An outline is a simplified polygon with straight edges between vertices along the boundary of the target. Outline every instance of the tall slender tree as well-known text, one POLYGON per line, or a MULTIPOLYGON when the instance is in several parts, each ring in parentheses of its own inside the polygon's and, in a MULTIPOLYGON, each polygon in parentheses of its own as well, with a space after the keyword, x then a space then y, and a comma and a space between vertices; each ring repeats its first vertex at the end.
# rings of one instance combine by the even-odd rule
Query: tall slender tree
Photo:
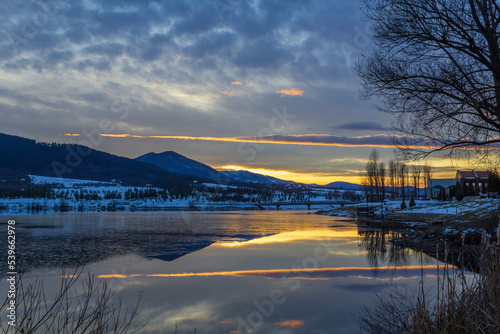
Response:
POLYGON ((404 199, 406 195, 405 186, 407 184, 406 180, 408 172, 407 174, 407 171, 408 169, 405 163, 403 162, 399 162, 398 165, 398 170, 399 186, 401 190, 401 197, 404 199))
POLYGON ((424 184, 426 189, 426 198, 429 193, 430 195, 429 185, 429 181, 432 177, 433 173, 432 168, 432 166, 427 163, 423 166, 422 171, 423 176, 424 180, 424 184))
POLYGON ((420 178, 421 170, 420 166, 416 165, 413 165, 412 168, 412 174, 414 190, 414 198, 416 198, 419 196, 420 184, 420 178))
POLYGON ((389 161, 389 166, 388 168, 391 191, 391 198, 394 199, 396 195, 396 186, 397 168, 397 164, 395 160, 393 159, 389 161))
POLYGON ((378 174, 377 176, 379 180, 378 184, 380 189, 379 194, 379 201, 383 201, 385 200, 386 186, 386 171, 385 164, 381 161, 378 165, 378 174))

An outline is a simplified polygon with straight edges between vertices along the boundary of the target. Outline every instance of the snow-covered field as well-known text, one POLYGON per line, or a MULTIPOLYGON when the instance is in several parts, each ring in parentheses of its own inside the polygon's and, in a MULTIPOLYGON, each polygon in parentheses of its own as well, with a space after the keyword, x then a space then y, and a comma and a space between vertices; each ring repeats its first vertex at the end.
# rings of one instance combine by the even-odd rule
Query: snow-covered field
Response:
MULTIPOLYGON (((474 198, 466 198, 461 201, 439 201, 435 200, 425 201, 416 201, 416 206, 406 210, 409 212, 415 213, 438 214, 460 214, 484 211, 499 208, 500 200, 491 198, 474 198)), ((400 209, 401 205, 401 201, 390 201, 385 205, 396 210, 400 209)), ((409 206, 408 200, 405 205, 409 206)))
MULTIPOLYGON (((38 185, 45 184, 51 187, 51 193, 41 198, 0 198, 0 214, 17 214, 38 212, 71 211, 113 211, 117 210, 130 211, 153 210, 157 211, 168 210, 185 210, 189 209, 204 210, 237 210, 262 209, 256 205, 260 203, 273 202, 301 203, 303 204, 282 205, 279 210, 307 210, 306 201, 312 204, 311 211, 332 209, 332 205, 323 203, 330 201, 343 202, 348 200, 343 198, 344 190, 335 190, 336 197, 332 197, 334 190, 318 188, 312 189, 308 193, 280 191, 276 190, 271 197, 261 198, 249 188, 250 193, 241 192, 241 187, 208 183, 195 188, 195 192, 191 195, 176 195, 162 189, 150 187, 130 187, 120 185, 119 181, 113 182, 104 182, 76 179, 66 179, 33 175, 29 175, 32 183, 38 185), (216 197, 222 195, 226 196, 224 201, 216 197), (219 188, 220 192, 214 192, 212 188, 219 188), (240 199, 231 201, 231 196, 240 199), (321 204, 314 204, 318 202, 324 202, 321 204)), ((263 206, 267 210, 277 210, 274 205, 263 206)))
MULTIPOLYGON (((436 214, 449 215, 466 217, 470 219, 481 216, 496 209, 500 209, 500 199, 486 198, 471 198, 466 198, 461 201, 454 201, 418 200, 416 202, 416 206, 409 208, 409 200, 405 201, 407 209, 401 211, 401 200, 394 201, 386 201, 383 205, 384 212, 394 212, 418 214, 418 213, 427 214, 436 214)), ((356 217, 356 207, 359 205, 347 205, 343 207, 338 207, 323 213, 331 216, 356 217)), ((373 206, 379 208, 376 213, 382 209, 382 203, 369 203, 368 206, 373 206)), ((359 206, 366 206, 366 203, 360 203, 359 206)))
POLYGON ((28 175, 30 178, 32 183, 37 185, 42 184, 52 184, 60 186, 69 188, 73 187, 77 185, 116 185, 117 183, 97 181, 76 179, 50 177, 34 175, 28 175))

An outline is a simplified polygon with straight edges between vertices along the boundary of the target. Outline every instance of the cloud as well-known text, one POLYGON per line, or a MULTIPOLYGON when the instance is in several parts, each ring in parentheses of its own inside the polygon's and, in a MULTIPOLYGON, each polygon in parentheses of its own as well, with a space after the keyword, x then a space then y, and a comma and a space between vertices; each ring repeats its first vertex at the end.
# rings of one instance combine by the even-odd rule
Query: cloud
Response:
POLYGON ((231 82, 231 85, 242 85, 242 83, 238 81, 234 81, 236 82, 231 82))
POLYGON ((394 130, 393 128, 385 126, 378 121, 363 121, 359 122, 353 122, 345 123, 341 125, 337 126, 332 126, 331 129, 339 129, 361 131, 385 131, 394 130))
POLYGON ((281 94, 281 97, 286 96, 284 95, 293 96, 302 96, 304 93, 304 91, 298 88, 293 88, 289 90, 285 89, 283 89, 275 92, 278 94, 281 94))
POLYGON ((300 320, 281 320, 280 322, 276 322, 276 325, 283 327, 299 328, 300 327, 304 326, 304 321, 300 320))
MULTIPOLYGON (((359 120, 368 121, 380 119, 384 125, 389 123, 373 110, 373 116, 369 110, 371 103, 358 100, 359 84, 339 46, 343 43, 353 44, 358 30, 364 31, 365 25, 360 19, 359 0, 315 1, 239 1, 220 17, 211 1, 91 0, 76 2, 49 1, 46 6, 40 6, 37 1, 29 1, 20 6, 17 1, 0 1, 0 17, 2 36, 0 40, 0 116, 4 116, 0 131, 29 136, 36 140, 53 141, 61 133, 81 133, 86 129, 94 129, 103 117, 110 117, 115 122, 117 134, 170 134, 176 150, 186 153, 200 143, 220 166, 233 158, 241 159, 229 143, 262 143, 297 145, 289 148, 271 145, 258 154, 259 169, 272 160, 276 170, 285 170, 275 158, 278 154, 282 160, 295 159, 294 164, 303 164, 296 157, 308 154, 309 170, 317 168, 311 163, 325 157, 322 145, 339 146, 380 143, 382 139, 344 139, 340 137, 275 137, 255 138, 261 129, 269 128, 273 107, 282 108, 294 96, 302 96, 286 107, 297 116, 282 133, 328 133, 333 119, 338 125, 359 120), (23 38, 24 25, 33 26, 33 17, 42 18, 44 9, 49 7, 53 12, 46 25, 36 26, 33 37, 23 38), (118 121, 111 109, 118 103, 131 112, 126 119, 118 121), (301 145, 317 145, 314 150, 301 150, 301 145), (239 82, 238 88, 227 87, 228 82, 239 82), (235 90, 243 86, 249 88, 245 94, 235 90), (212 141, 225 141, 229 144, 213 145, 212 141), (13 48, 10 42, 22 40, 13 48), (251 98, 239 99, 251 92, 251 98), (142 96, 130 102, 130 96, 142 96)), ((135 156, 152 149, 145 145, 146 140, 124 139, 106 139, 100 149, 110 153, 135 156)), ((150 139, 159 151, 166 142, 160 139, 150 139)))
MULTIPOLYGON (((258 137, 251 136, 241 137, 226 137, 194 136, 155 135, 115 134, 102 134, 103 137, 124 138, 137 138, 191 140, 203 141, 228 142, 259 143, 290 145, 324 146, 345 147, 372 147, 389 148, 396 147, 398 141, 404 140, 408 147, 419 148, 435 148, 430 143, 418 142, 414 138, 407 136, 380 134, 354 137, 338 136, 323 134, 282 135, 270 135, 258 137), (411 140, 415 140, 413 144, 411 140)), ((222 92, 227 95, 233 96, 233 92, 222 92)), ((77 134, 71 134, 69 133, 64 136, 80 136, 77 134)))
POLYGON ((253 70, 274 71, 294 61, 294 54, 290 51, 288 46, 282 44, 280 40, 268 37, 264 37, 257 40, 247 42, 241 47, 232 60, 237 67, 247 68, 253 70))

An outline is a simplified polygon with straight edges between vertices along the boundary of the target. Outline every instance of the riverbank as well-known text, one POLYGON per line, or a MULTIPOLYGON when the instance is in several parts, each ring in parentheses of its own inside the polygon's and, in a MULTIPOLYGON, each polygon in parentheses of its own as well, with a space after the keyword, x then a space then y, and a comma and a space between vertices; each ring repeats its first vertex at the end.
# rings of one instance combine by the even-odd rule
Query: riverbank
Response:
MULTIPOLYGON (((467 198, 461 201, 446 202, 434 201, 418 201, 416 206, 409 210, 398 210, 402 202, 392 201, 384 203, 384 211, 398 216, 397 227, 403 229, 402 236, 392 242, 417 251, 421 251, 444 262, 450 263, 461 267, 465 266, 474 269, 478 264, 482 244, 489 244, 496 246, 498 242, 499 214, 500 199, 485 199, 467 198)), ((356 218, 356 206, 347 206, 316 212, 319 214, 333 216, 356 218)), ((394 227, 394 222, 385 219, 386 226, 394 227)), ((359 224, 374 225, 369 221, 363 222, 359 221, 359 224)), ((379 226, 385 227, 382 222, 379 226)))
MULTIPOLYGON (((217 201, 197 200, 191 197, 182 199, 165 199, 156 198, 150 199, 126 200, 107 199, 95 200, 76 200, 44 199, 28 198, 0 199, 0 215, 39 214, 61 212, 152 212, 179 211, 224 211, 277 210, 276 205, 267 203, 228 201, 215 202, 217 201)), ((325 201, 312 201, 308 203, 295 203, 285 202, 279 206, 279 210, 306 210, 309 204, 310 210, 327 210, 332 208, 332 205, 323 203, 325 201)))

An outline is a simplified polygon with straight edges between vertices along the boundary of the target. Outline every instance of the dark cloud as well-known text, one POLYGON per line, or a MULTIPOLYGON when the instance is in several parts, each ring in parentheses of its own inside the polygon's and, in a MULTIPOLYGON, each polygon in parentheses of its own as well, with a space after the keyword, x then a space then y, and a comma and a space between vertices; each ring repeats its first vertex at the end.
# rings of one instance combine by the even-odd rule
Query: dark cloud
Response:
POLYGON ((118 43, 103 43, 101 44, 94 44, 84 48, 83 53, 99 55, 104 55, 110 57, 116 57, 122 55, 124 50, 124 46, 122 44, 118 43))
POLYGON ((254 68, 265 68, 273 66, 278 68, 286 64, 294 59, 293 53, 276 43, 268 39, 261 39, 247 44, 239 51, 234 60, 235 65, 240 66, 254 68))
POLYGON ((82 61, 76 64, 76 69, 80 70, 81 71, 85 70, 89 68, 94 69, 98 71, 107 71, 111 70, 111 66, 109 61, 105 60, 92 60, 88 60, 82 61))
POLYGON ((342 129, 346 130, 367 131, 389 131, 394 130, 393 128, 385 126, 378 121, 359 121, 357 122, 353 122, 345 123, 341 125, 337 126, 332 126, 331 129, 342 129))
POLYGON ((207 14, 213 11, 213 5, 209 2, 197 2, 190 12, 188 16, 184 17, 184 19, 179 21, 174 27, 172 33, 175 35, 182 36, 186 34, 190 34, 189 35, 202 33, 208 31, 222 23, 216 15, 207 14))
POLYGON ((220 32, 212 32, 204 34, 197 42, 193 44, 182 49, 182 52, 186 55, 196 58, 203 58, 210 57, 214 55, 219 55, 230 56, 230 51, 237 41, 235 34, 227 31, 220 32))
MULTIPOLYGON (((384 131, 388 129, 374 121, 381 116, 371 112, 368 104, 358 100, 359 84, 340 47, 341 43, 354 44, 357 28, 365 27, 359 16, 359 0, 319 1, 269 1, 265 0, 221 1, 230 5, 223 13, 218 12, 214 1, 95 0, 81 2, 54 0, 48 13, 37 1, 27 2, 4 1, 0 3, 0 71, 2 75, 0 94, 4 108, 17 116, 0 125, 0 131, 18 126, 20 135, 32 131, 43 138, 52 138, 54 133, 80 132, 98 123, 100 119, 114 117, 110 105, 139 90, 143 97, 130 111, 130 116, 116 126, 118 132, 146 135, 158 134, 251 137, 268 128, 274 116, 273 110, 286 108, 296 116, 279 134, 328 133, 331 122, 352 127, 341 129, 367 131, 384 131), (47 13, 47 23, 39 24, 29 37, 23 36, 23 29, 33 24, 33 16, 47 13), (305 92, 303 96, 282 98, 274 92, 297 87, 305 92), (38 121, 37 128, 28 125, 30 119, 38 121), (354 122, 358 119, 364 119, 365 128, 354 122), (244 83, 236 88, 229 84, 235 81, 244 83), (223 91, 233 91, 234 96, 224 96, 223 91)), ((353 139, 332 136, 329 142, 348 145, 353 139)), ((366 143, 385 144, 390 138, 372 137, 366 143)), ((286 154, 295 156, 301 152, 275 144, 286 154)), ((266 152, 259 153, 258 163, 265 164, 266 152)), ((224 155, 229 151, 226 144, 220 151, 211 153, 224 155)), ((127 145, 126 149, 140 154, 137 146, 127 145)), ((308 138, 320 142, 324 138, 308 138)), ((238 142, 233 151, 238 152, 238 142)))

